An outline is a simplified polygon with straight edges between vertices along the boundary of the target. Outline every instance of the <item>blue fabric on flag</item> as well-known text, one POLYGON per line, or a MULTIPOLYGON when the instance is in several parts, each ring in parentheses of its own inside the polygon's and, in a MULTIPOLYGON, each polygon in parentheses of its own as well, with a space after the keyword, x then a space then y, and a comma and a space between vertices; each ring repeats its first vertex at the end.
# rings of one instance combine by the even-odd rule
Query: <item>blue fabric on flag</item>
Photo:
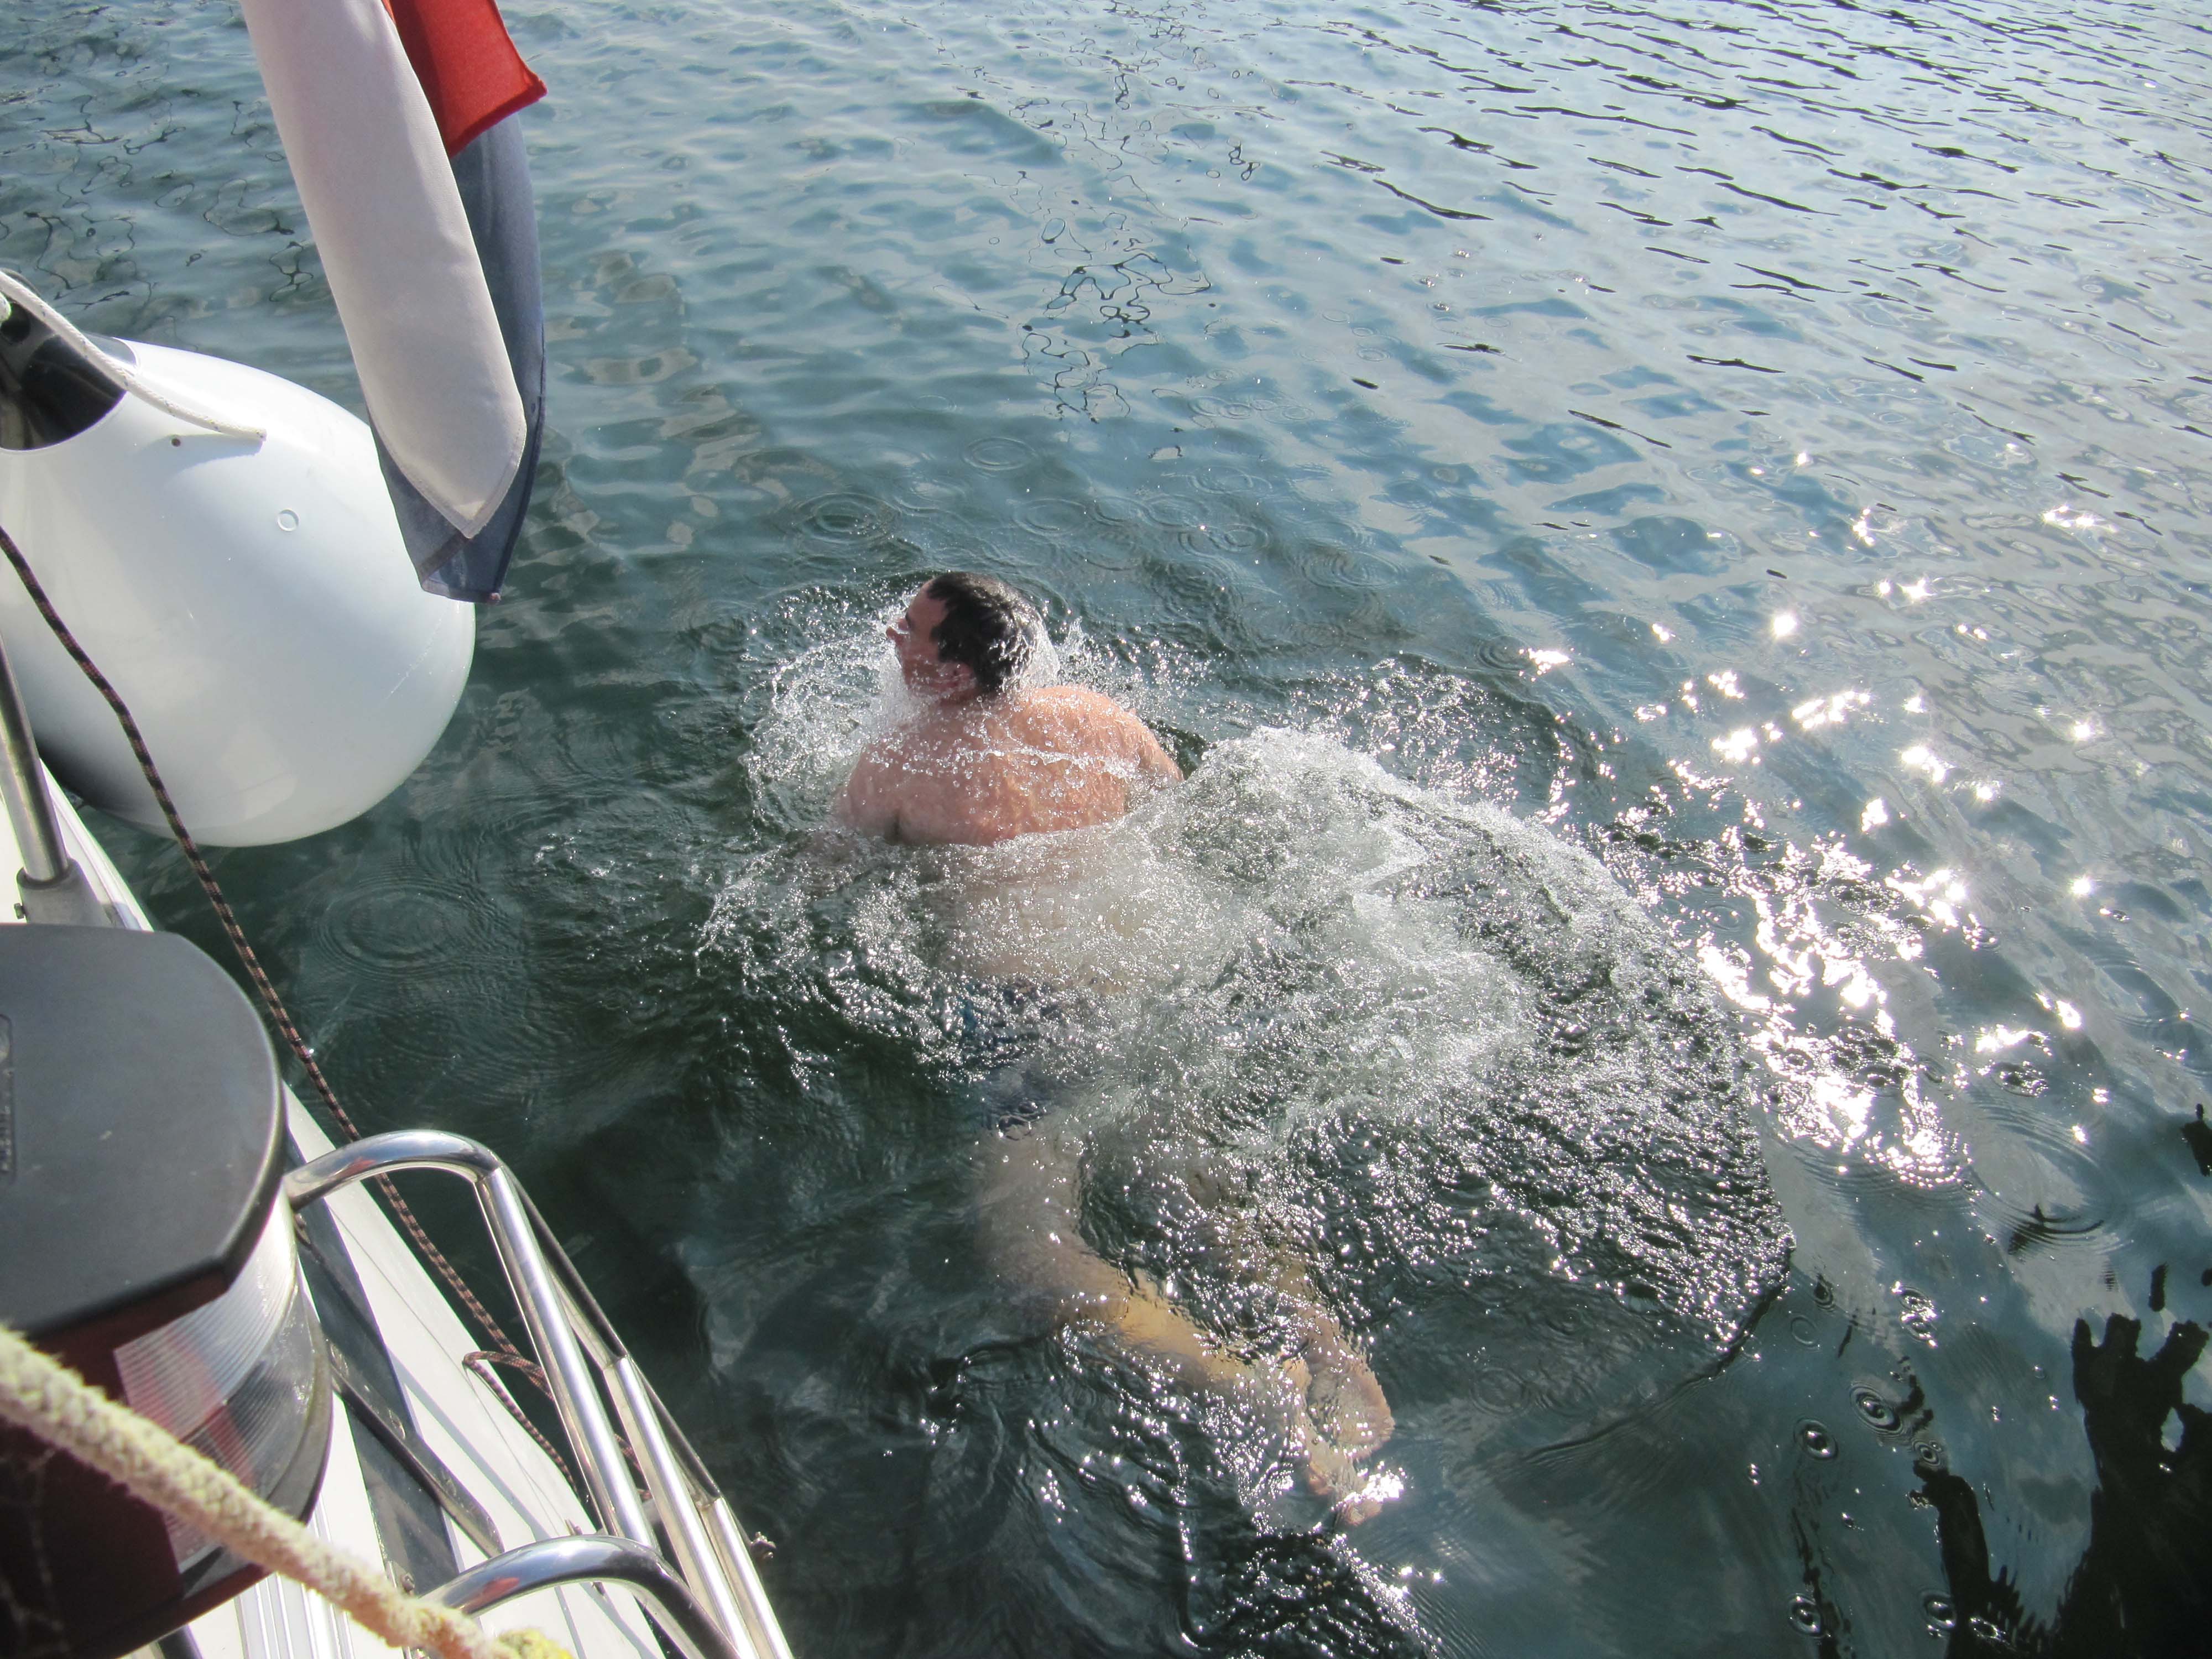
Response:
POLYGON ((533 198, 518 115, 501 121, 482 133, 452 158, 456 181, 526 415, 527 437, 522 459, 500 507, 477 536, 465 537, 418 493, 396 466, 379 434, 377 453, 407 550, 424 589, 462 601, 496 601, 527 513, 543 433, 545 380, 543 306, 533 198))

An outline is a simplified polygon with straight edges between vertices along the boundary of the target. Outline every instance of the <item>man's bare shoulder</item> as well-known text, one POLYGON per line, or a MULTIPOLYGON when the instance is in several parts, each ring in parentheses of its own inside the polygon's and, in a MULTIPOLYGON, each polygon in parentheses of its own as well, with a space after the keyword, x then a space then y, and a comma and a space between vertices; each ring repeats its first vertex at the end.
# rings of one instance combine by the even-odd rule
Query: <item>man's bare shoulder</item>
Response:
POLYGON ((848 780, 848 791, 881 788, 908 757, 908 744, 902 740, 902 734, 895 732, 872 740, 857 757, 848 780))
POLYGON ((1108 757, 1133 765, 1139 772, 1156 776, 1179 778, 1181 774, 1142 721, 1113 698, 1091 689, 1063 684, 1024 693, 1021 717, 1031 733, 1070 750, 1108 757))
POLYGON ((1091 689, 1067 684, 1031 690, 1022 694, 1023 710, 1060 718, 1114 725, 1135 719, 1122 706, 1108 696, 1091 689))
POLYGON ((864 746, 856 760, 855 770, 879 771, 908 756, 915 747, 915 734, 910 727, 901 727, 875 737, 864 746))
POLYGON ((1144 729, 1135 717, 1110 697, 1087 688, 1064 684, 1025 690, 1012 713, 1016 728, 1027 739, 1053 747, 1083 751, 1119 751, 1144 729))

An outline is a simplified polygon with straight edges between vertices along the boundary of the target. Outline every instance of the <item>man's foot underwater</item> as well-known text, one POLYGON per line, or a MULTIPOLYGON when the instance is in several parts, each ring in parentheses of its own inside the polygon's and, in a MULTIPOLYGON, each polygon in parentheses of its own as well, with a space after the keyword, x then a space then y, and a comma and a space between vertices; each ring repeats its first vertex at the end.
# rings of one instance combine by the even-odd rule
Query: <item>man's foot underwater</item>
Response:
POLYGON ((1304 1459, 1306 1484, 1314 1493, 1331 1502, 1333 1516, 1340 1526, 1355 1526, 1373 1516, 1395 1492, 1396 1480, 1364 1463, 1389 1438, 1395 1424, 1382 1388, 1364 1359, 1348 1348, 1337 1348, 1312 1360, 1293 1359, 1285 1368, 1304 1397, 1291 1431, 1295 1446, 1304 1459))

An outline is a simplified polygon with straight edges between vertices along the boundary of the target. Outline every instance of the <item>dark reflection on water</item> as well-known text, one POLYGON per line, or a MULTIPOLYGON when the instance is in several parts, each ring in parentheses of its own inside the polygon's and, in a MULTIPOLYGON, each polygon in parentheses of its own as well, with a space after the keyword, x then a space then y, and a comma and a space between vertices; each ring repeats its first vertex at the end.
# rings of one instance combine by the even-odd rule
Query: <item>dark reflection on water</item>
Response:
MULTIPOLYGON (((800 1650, 2185 1652, 2207 1643, 2205 1090, 2206 596, 2211 36, 2183 4, 1503 6, 676 4, 509 9, 555 98, 529 118, 546 250, 552 417, 526 550, 452 733, 413 782, 362 822, 302 846, 229 855, 223 871, 358 1116, 478 1133, 513 1154, 777 1557, 769 1571, 800 1650), (1352 1247, 1328 1279, 1398 1404, 1397 1500, 1354 1534, 1328 1536, 1258 1427, 1167 1389, 1082 1333, 1054 1339, 994 1279, 977 1236, 975 1066, 923 866, 891 858, 829 884, 799 853, 875 699, 866 630, 921 572, 978 563, 1037 590, 1074 671, 1133 702, 1200 775, 1133 902, 1235 969, 1115 1006, 1114 1076, 1054 1051, 1109 1158, 1115 1093, 1169 1076, 1176 1114, 1242 1103, 1233 1163, 1299 1240, 1352 1247), (1668 988, 1656 1021, 1566 1012, 1576 954, 1516 908, 1603 866, 1657 942, 1622 945, 1668 988), (1703 1031, 1710 1079, 1654 1182, 1654 1115, 1608 1063, 1665 1048, 1703 1031), (1517 817, 1524 872, 1452 889, 1477 802, 1517 817), (1605 1219, 1695 1191, 1717 1219, 1609 1252, 1605 1219), (1414 849, 1379 885, 1352 878, 1355 825, 1414 849), (1794 1242, 1778 1277, 1757 1244, 1777 1212, 1794 1242)), ((344 345, 228 5, 29 3, 1 47, 0 255, 93 328, 239 356, 349 399, 344 345)), ((165 919, 213 943, 172 860, 117 830, 117 851, 165 919)), ((1119 1220, 1131 1256, 1175 1250, 1140 1205, 1119 1220)))

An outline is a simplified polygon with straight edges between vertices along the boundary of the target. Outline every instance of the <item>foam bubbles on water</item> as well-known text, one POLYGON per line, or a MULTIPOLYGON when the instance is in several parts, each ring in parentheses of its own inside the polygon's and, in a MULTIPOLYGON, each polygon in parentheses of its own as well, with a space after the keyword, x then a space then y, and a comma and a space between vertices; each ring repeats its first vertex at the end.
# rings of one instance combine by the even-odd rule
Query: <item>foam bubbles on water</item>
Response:
POLYGON ((1026 657, 1014 683, 1020 687, 1044 687, 1061 684, 1066 675, 1059 651, 1041 618, 1033 618, 1026 631, 1026 657))
POLYGON ((1098 1191, 1129 1194, 1100 1224, 1160 1273, 1202 1277, 1211 1193, 1229 1193, 1288 1254, 1313 1262, 1352 1303, 1376 1310, 1414 1292, 1412 1281, 1458 1263, 1455 1290, 1547 1308, 1546 1285, 1595 1283, 1723 1339, 1780 1264, 1782 1231, 1747 1121, 1751 1084, 1733 1034, 1696 972, 1592 859, 1496 807, 1409 785, 1329 738, 1275 730, 1217 746, 1182 789, 1161 798, 1131 825, 1192 896, 1171 932, 1182 952, 1171 975, 1115 1006, 1111 1037, 1082 1045, 1057 1079, 1061 1098, 1091 1121, 1098 1191), (1156 1224, 1181 1194, 1195 1224, 1156 1224))

